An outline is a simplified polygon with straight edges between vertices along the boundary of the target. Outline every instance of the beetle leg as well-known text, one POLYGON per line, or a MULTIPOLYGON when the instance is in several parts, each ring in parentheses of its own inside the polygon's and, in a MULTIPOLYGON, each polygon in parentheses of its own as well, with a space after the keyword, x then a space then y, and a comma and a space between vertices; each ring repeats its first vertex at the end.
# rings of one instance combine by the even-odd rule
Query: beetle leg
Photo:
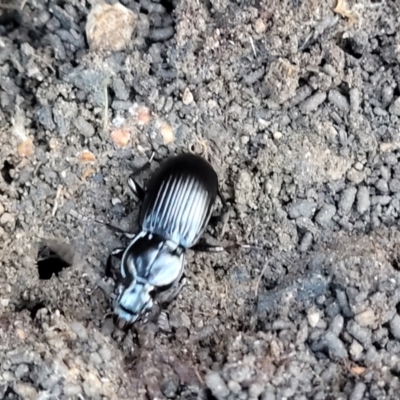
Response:
POLYGON ((112 262, 113 258, 118 258, 120 261, 122 258, 122 256, 126 248, 120 247, 111 251, 111 252, 108 257, 106 265, 106 270, 105 272, 106 276, 111 277, 115 280, 117 280, 118 272, 118 271, 115 267, 112 262))
POLYGON ((221 252, 225 251, 225 247, 221 246, 218 246, 205 243, 200 243, 196 245, 192 247, 191 246, 191 250, 201 252, 221 252))
POLYGON ((250 245, 233 244, 225 246, 221 246, 213 245, 206 243, 200 243, 190 248, 194 251, 205 252, 220 252, 233 250, 243 248, 245 249, 258 248, 258 247, 250 245))
POLYGON ((218 235, 218 239, 222 238, 224 234, 226 229, 226 225, 230 215, 230 208, 225 199, 219 189, 217 194, 221 201, 222 205, 222 209, 220 215, 216 216, 214 216, 210 219, 210 223, 214 225, 216 225, 220 222, 222 222, 222 227, 220 232, 218 235))
POLYGON ((172 286, 167 290, 158 294, 158 298, 157 300, 159 304, 163 306, 163 308, 167 307, 179 294, 182 290, 184 286, 186 283, 186 279, 182 278, 184 271, 184 265, 182 264, 180 272, 172 286))
POLYGON ((184 277, 182 280, 178 279, 177 280, 171 288, 164 292, 159 294, 157 298, 158 303, 165 309, 166 308, 177 298, 184 287, 186 283, 186 279, 184 277))
POLYGON ((141 201, 145 200, 144 199, 145 194, 145 190, 134 180, 132 176, 130 176, 128 180, 128 184, 134 195, 141 201))
POLYGON ((141 167, 132 174, 130 176, 128 179, 128 184, 133 193, 140 201, 144 201, 145 191, 141 185, 137 183, 135 179, 133 178, 136 176, 148 168, 149 168, 153 160, 155 153, 156 152, 153 152, 149 160, 141 167))

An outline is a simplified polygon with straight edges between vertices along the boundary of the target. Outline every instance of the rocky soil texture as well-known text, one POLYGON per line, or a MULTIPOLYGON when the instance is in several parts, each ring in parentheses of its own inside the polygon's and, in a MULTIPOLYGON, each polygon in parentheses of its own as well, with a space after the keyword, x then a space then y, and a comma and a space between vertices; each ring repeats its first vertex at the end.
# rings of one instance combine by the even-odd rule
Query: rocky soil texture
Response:
POLYGON ((124 0, 94 7, 94 0, 2 0, 0 10, 0 399, 293 399, 400 399, 400 264, 398 220, 400 208, 400 6, 397 0, 137 0, 124 0), (226 228, 210 226, 206 236, 217 243, 245 243, 254 247, 217 254, 189 252, 186 263, 187 285, 170 309, 165 332, 153 320, 125 334, 112 328, 110 293, 115 283, 105 277, 105 264, 109 251, 128 240, 93 221, 93 217, 131 231, 136 231, 139 204, 127 187, 127 177, 154 156, 150 168, 139 176, 144 183, 162 159, 182 151, 202 154, 214 165, 231 211, 226 228), (46 262, 50 247, 62 257, 46 262))

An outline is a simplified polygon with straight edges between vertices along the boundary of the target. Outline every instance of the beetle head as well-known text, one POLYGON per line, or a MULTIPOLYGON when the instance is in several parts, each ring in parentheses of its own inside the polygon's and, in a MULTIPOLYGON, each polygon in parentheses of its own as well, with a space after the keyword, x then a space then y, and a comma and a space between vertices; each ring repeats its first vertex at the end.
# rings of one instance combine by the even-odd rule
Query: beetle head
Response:
POLYGON ((118 290, 119 292, 114 304, 114 324, 120 329, 127 329, 141 316, 151 310, 153 303, 151 292, 154 288, 146 282, 136 281, 127 287, 119 286, 118 290))
POLYGON ((119 287, 117 296, 114 306, 114 322, 120 329, 129 327, 144 314, 150 311, 153 305, 153 296, 156 291, 164 290, 174 284, 182 276, 184 258, 183 253, 176 243, 163 240, 151 234, 142 234, 131 243, 125 252, 121 262, 121 273, 122 281, 119 287))

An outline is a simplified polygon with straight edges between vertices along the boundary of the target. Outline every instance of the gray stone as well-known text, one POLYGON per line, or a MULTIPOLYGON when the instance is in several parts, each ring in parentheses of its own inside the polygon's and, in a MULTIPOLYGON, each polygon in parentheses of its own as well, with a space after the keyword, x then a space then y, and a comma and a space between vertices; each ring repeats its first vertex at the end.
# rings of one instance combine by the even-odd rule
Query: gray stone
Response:
POLYGON ((375 184, 375 186, 379 191, 383 193, 387 193, 389 189, 388 190, 388 185, 387 181, 383 179, 379 179, 375 184))
POLYGON ((78 116, 73 122, 79 133, 86 137, 91 137, 94 135, 95 131, 94 127, 81 116, 78 116))
POLYGON ((358 190, 357 195, 357 210, 360 214, 364 214, 369 209, 370 205, 370 198, 368 188, 364 186, 360 186, 358 190))
POLYGON ((357 88, 352 88, 349 92, 350 100, 351 111, 356 112, 359 110, 360 106, 360 90, 357 88))
POLYGON ((86 94, 92 94, 94 103, 99 106, 104 106, 105 98, 105 89, 109 82, 110 76, 107 72, 103 71, 97 71, 84 68, 80 66, 61 77, 64 81, 73 85, 79 89, 83 90, 86 94))
POLYGON ((339 203, 339 211, 342 215, 346 215, 349 214, 354 203, 357 191, 357 189, 356 188, 351 186, 344 189, 341 195, 339 203))
POLYGON ((324 226, 328 226, 331 221, 333 217, 336 213, 336 208, 334 205, 330 204, 324 204, 323 206, 317 214, 315 218, 316 222, 321 225, 324 226))
POLYGON ((311 218, 314 214, 316 210, 316 203, 312 201, 304 200, 298 200, 291 204, 290 209, 289 207, 288 213, 290 218, 295 219, 301 217, 311 218))
POLYGON ((400 180, 398 179, 391 179, 389 183, 389 187, 390 191, 396 193, 400 191, 400 180))
POLYGON ((225 382, 219 373, 214 371, 210 371, 205 377, 205 380, 206 386, 210 389, 212 393, 217 399, 221 399, 226 398, 229 394, 230 392, 225 382))
POLYGON ((129 92, 124 82, 121 78, 117 77, 113 79, 113 88, 115 92, 116 97, 121 100, 126 101, 129 99, 129 92))
POLYGON ((389 112, 393 115, 400 116, 400 97, 399 97, 390 105, 389 110, 389 112))
POLYGON ((361 400, 364 398, 364 394, 366 389, 366 384, 363 382, 357 382, 349 398, 349 400, 361 400))
POLYGON ((83 325, 83 324, 77 321, 73 321, 70 323, 70 327, 73 332, 77 334, 78 337, 82 340, 87 340, 88 338, 88 334, 86 329, 83 325))
POLYGON ((343 316, 339 314, 340 315, 335 316, 331 323, 329 327, 329 330, 336 336, 340 336, 338 335, 342 332, 344 324, 344 320, 343 316))
POLYGON ((356 322, 362 327, 370 327, 374 325, 376 321, 376 317, 374 312, 370 307, 362 312, 358 313, 355 317, 356 322))
POLYGON ((357 340, 365 346, 368 346, 371 342, 371 331, 368 329, 360 327, 354 320, 350 320, 352 321, 349 321, 346 328, 349 333, 357 340))
POLYGON ((326 100, 327 94, 324 92, 318 92, 311 96, 301 103, 299 107, 301 112, 305 114, 314 111, 326 100))
POLYGON ((390 330, 392 334, 396 339, 400 340, 400 315, 396 313, 394 317, 391 320, 389 326, 390 324, 390 330))
POLYGON ((52 112, 50 106, 46 105, 46 106, 41 107, 37 112, 38 119, 40 124, 44 126, 46 129, 50 130, 54 130, 55 128, 55 124, 53 120, 52 112))
POLYGON ((345 358, 348 356, 347 351, 343 343, 335 334, 330 331, 328 331, 325 335, 324 341, 329 352, 334 358, 345 358))
POLYGON ((338 91, 334 89, 333 89, 329 91, 328 100, 342 111, 348 112, 350 108, 350 105, 348 101, 345 96, 344 96, 338 91))

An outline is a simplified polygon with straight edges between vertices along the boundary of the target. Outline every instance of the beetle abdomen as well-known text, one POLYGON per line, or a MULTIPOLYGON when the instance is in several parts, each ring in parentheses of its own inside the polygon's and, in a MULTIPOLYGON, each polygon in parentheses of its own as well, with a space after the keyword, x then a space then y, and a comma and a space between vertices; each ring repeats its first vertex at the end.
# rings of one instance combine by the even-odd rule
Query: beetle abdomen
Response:
POLYGON ((161 166, 149 183, 144 201, 140 220, 143 230, 159 235, 164 238, 175 242, 186 248, 193 246, 205 230, 211 216, 218 189, 218 183, 217 176, 210 164, 200 157, 188 154, 184 154, 168 160, 161 166))

